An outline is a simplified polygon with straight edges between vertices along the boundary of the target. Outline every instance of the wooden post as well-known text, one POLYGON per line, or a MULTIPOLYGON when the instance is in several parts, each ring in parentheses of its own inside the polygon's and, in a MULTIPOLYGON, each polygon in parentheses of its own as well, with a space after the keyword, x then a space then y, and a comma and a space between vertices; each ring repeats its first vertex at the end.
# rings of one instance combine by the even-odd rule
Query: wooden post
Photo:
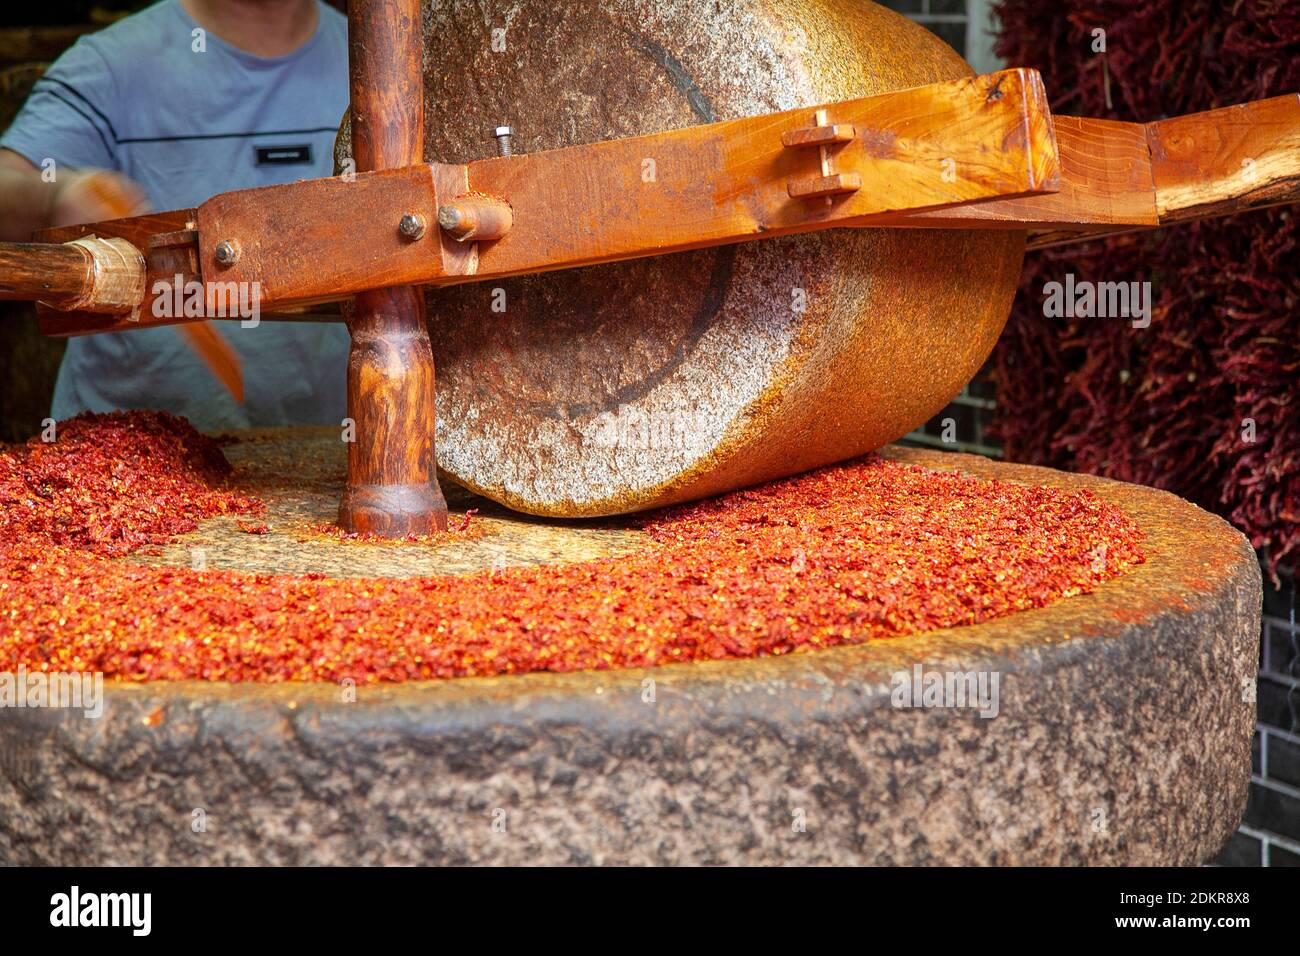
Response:
MULTIPOLYGON (((348 446, 347 488, 340 504, 339 523, 346 530, 394 537, 446 529, 448 509, 437 481, 435 442, 435 373, 422 293, 418 287, 406 286, 358 293, 349 327, 352 339, 347 382, 348 415, 354 422, 354 440, 348 446)), ((352 154, 359 172, 411 165, 422 161, 423 129, 422 23, 419 0, 353 0, 348 4, 352 154)), ((401 210, 380 210, 379 215, 392 215, 392 230, 398 231, 401 210)))

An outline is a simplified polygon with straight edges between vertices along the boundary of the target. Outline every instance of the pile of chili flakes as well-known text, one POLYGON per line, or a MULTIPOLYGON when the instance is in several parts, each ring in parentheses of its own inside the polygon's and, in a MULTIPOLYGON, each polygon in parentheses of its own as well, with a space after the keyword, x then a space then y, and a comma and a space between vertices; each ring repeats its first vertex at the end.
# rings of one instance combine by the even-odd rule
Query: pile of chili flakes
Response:
POLYGON ((274 575, 138 565, 108 557, 185 532, 212 514, 257 514, 261 503, 226 488, 229 467, 218 446, 182 421, 157 413, 84 417, 64 424, 56 446, 0 452, 0 670, 98 671, 127 680, 296 681, 381 681, 646 666, 672 662, 784 654, 975 623, 1087 592, 1143 560, 1140 531, 1123 512, 1094 495, 938 472, 870 456, 768 485, 640 517, 648 543, 632 555, 568 564, 411 579, 328 579, 319 575, 274 575))

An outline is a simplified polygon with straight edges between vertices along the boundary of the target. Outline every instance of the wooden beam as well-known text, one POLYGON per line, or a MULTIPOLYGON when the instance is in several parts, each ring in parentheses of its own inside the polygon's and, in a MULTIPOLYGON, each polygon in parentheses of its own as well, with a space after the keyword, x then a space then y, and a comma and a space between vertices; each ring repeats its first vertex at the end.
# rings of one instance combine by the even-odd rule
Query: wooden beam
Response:
POLYGON ((1057 153, 1040 79, 1033 70, 1010 71, 829 105, 551 151, 483 160, 463 166, 439 164, 357 175, 353 181, 317 180, 224 194, 202 205, 198 214, 201 272, 213 281, 259 282, 264 308, 400 284, 443 284, 574 267, 826 228, 886 223, 899 212, 1051 190, 1058 185, 1057 153), (439 207, 471 195, 504 201, 511 209, 509 232, 470 251, 447 242, 436 227, 439 207), (807 150, 800 139, 821 113, 829 113, 832 128, 853 127, 854 138, 807 150), (414 241, 399 234, 398 221, 404 214, 418 214, 429 224, 428 235, 414 241), (789 195, 810 177, 833 181, 834 189, 811 190, 807 199, 789 195), (219 263, 216 247, 228 240, 241 250, 235 262, 219 263), (786 147, 782 137, 794 133, 797 144, 786 147))
MULTIPOLYGON (((197 242, 148 252, 150 278, 175 271, 213 281, 260 282, 263 313, 343 298, 372 287, 449 284, 560 269, 833 227, 1029 229, 1031 249, 1297 200, 1300 180, 1300 100, 1295 95, 1146 124, 1049 116, 1037 73, 1013 71, 834 104, 540 153, 487 159, 465 165, 435 164, 224 194, 199 209, 79 228, 157 245, 164 227, 183 237, 197 225, 197 242), (496 227, 473 238, 500 236, 494 241, 461 241, 436 223, 444 206, 450 223, 460 201, 501 208, 496 227), (215 251, 222 240, 233 240, 241 251, 237 261, 221 263, 215 251), (414 214, 427 227, 404 235, 398 222, 414 214)), ((58 320, 42 309, 43 327, 55 334, 127 328, 115 317, 74 315, 58 320)), ((146 301, 142 326, 186 320, 151 315, 146 301)), ((62 243, 74 234, 53 229, 40 237, 62 243)))
POLYGON ((918 227, 1032 229, 1059 231, 1112 231, 1118 228, 1150 228, 1158 225, 1151 166, 1145 130, 1142 124, 1058 116, 1053 118, 1060 160, 1060 187, 1058 192, 1012 199, 1001 199, 950 209, 912 214, 907 218, 918 227))
MULTIPOLYGON (((389 247, 367 249, 363 232, 373 226, 414 248, 434 227, 433 184, 428 167, 414 177, 417 194, 410 202, 428 201, 431 205, 418 210, 401 201, 377 205, 366 221, 342 220, 340 226, 352 235, 337 237, 313 267, 326 275, 325 284, 293 284, 298 266, 271 273, 276 244, 258 249, 275 289, 331 290, 333 274, 340 273, 339 285, 349 285, 358 276, 371 281, 356 297, 348 327, 352 339, 347 371, 347 414, 356 427, 348 446, 346 487, 339 507, 339 524, 347 531, 395 537, 447 529, 447 507, 437 479, 435 444, 435 369, 425 312, 425 294, 413 284, 397 283, 406 261, 438 246, 426 240, 413 256, 395 253, 400 262, 388 263, 389 247), (419 238, 400 234, 402 216, 426 217, 419 238)), ((423 145, 422 0, 355 0, 349 6, 350 108, 353 156, 360 170, 395 170, 367 181, 406 183, 411 176, 405 168, 419 161, 423 145)), ((321 241, 313 226, 296 221, 303 208, 285 205, 280 213, 293 221, 289 249, 321 241)), ((334 181, 335 196, 342 199, 367 188, 359 182, 334 181)), ((200 242, 204 275, 209 275, 210 242, 200 242)), ((273 231, 248 233, 249 240, 287 238, 273 231)), ((200 232, 213 207, 207 204, 200 211, 200 232)))
MULTIPOLYGON (((1300 94, 1289 95, 1141 124, 1116 124, 1139 132, 1145 145, 1144 157, 1129 149, 1122 154, 1133 164, 1134 179, 1150 178, 1148 204, 1155 222, 1135 222, 1082 210, 1075 222, 1064 216, 1055 222, 1025 222, 1040 231, 1030 236, 1029 249, 1061 246, 1134 231, 1138 228, 1160 227, 1300 201, 1300 94)), ((1070 148, 1062 147, 1063 181, 1072 181, 1074 166, 1070 148)), ((1005 204, 1013 208, 1027 208, 1039 199, 1026 199, 1005 204)), ((1118 194, 1120 188, 1111 171, 1109 190, 1118 194)), ((1066 118, 1056 118, 1059 136, 1066 118)), ((1081 121, 1091 126, 1107 121, 1081 121)), ((1000 205, 992 202, 981 209, 1000 205)))
POLYGON ((1057 149, 1039 75, 1030 69, 1008 71, 845 102, 540 153, 488 159, 467 164, 471 191, 508 200, 514 212, 512 229, 500 241, 480 248, 476 278, 546 271, 834 227, 893 224, 902 212, 1055 190, 1059 179, 1057 149), (831 169, 822 170, 817 149, 800 148, 814 126, 854 127, 854 139, 827 147, 831 169), (838 194, 809 199, 791 198, 788 187, 809 177, 839 177, 838 194), (783 144, 794 133, 795 147, 783 144), (827 122, 814 122, 824 111, 827 122))
POLYGON ((1212 216, 1222 216, 1257 208, 1300 201, 1300 94, 1294 94, 1146 123, 1155 188, 1155 202, 1161 226, 1212 216))
POLYGON ((431 167, 416 165, 226 193, 209 199, 197 209, 200 273, 212 282, 258 282, 263 306, 345 296, 369 289, 429 281, 442 275, 445 269, 437 253, 436 224, 438 209, 431 167), (398 231, 403 215, 424 216, 431 239, 411 242, 398 231), (217 250, 222 241, 236 244, 238 257, 230 264, 219 261, 217 250))

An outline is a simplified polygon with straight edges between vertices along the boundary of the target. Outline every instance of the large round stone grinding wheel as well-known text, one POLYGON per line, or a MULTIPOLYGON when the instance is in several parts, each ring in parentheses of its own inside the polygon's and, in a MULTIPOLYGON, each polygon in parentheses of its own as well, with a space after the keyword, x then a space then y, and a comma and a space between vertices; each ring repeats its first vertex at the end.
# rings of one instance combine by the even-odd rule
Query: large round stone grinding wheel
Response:
MULTIPOLYGON (((609 265, 429 291, 429 317, 438 375, 437 436, 440 465, 453 480, 523 512, 557 516, 586 516, 626 512, 706 496, 860 454, 904 434, 937 412, 978 370, 1005 323, 1024 251, 1023 233, 878 230, 837 230, 609 265)), ((513 0, 509 3, 430 2, 425 5, 425 160, 463 163, 495 154, 494 126, 511 124, 517 153, 559 148, 887 92, 969 75, 972 70, 938 38, 897 14, 861 0, 729 0, 725 5, 656 0, 513 0)), ((555 209, 556 230, 583 228, 555 209)))

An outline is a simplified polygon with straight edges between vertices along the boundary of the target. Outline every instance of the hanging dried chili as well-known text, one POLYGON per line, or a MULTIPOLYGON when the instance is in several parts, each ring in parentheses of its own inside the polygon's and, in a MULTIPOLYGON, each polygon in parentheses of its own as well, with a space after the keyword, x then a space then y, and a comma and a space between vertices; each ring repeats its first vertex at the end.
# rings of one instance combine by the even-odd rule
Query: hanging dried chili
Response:
MULTIPOLYGON (((1294 208, 1281 208, 1032 254, 1027 260, 1019 297, 992 360, 997 402, 991 433, 1003 445, 1007 459, 1108 476, 1170 490, 1228 518, 1266 552, 1272 567, 1300 559, 1300 228, 1294 208), (1139 330, 1115 321, 1045 319, 1042 286, 1069 273, 1094 281, 1152 281, 1155 298, 1151 328, 1139 330)), ((1056 113, 1144 121, 1292 93, 1300 88, 1300 4, 1293 0, 1242 0, 1228 6, 1213 2, 1151 3, 1146 0, 1001 0, 998 52, 1007 62, 1041 70, 1056 113), (1105 54, 1097 52, 1097 30, 1104 31, 1105 54)))

